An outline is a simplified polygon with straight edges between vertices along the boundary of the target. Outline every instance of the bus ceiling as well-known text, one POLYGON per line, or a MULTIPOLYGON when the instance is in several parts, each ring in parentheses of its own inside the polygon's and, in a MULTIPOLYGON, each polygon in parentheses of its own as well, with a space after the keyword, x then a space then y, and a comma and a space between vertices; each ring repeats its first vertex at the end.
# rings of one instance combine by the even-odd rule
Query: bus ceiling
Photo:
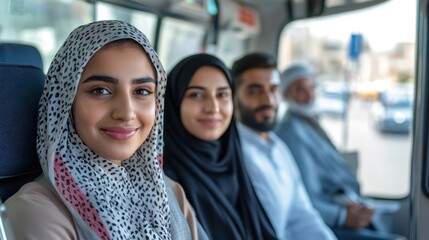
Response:
POLYGON ((351 11, 366 8, 385 2, 390 0, 326 0, 324 5, 325 5, 324 9, 321 15, 324 16, 329 15, 351 11))
POLYGON ((290 20, 302 19, 317 16, 322 16, 345 12, 367 7, 388 1, 389 0, 263 0, 265 1, 257 0, 85 0, 88 2, 95 2, 99 1, 112 3, 115 4, 158 13, 172 13, 176 12, 179 14, 183 11, 187 10, 187 14, 191 13, 195 14, 202 10, 208 16, 217 14, 218 9, 217 5, 221 5, 225 2, 232 2, 236 4, 252 7, 263 15, 272 13, 274 9, 278 9, 282 10, 284 15, 290 20), (214 8, 209 6, 216 6, 214 8))
POLYGON ((217 14, 217 12, 215 13, 212 11, 217 11, 217 8, 210 7, 218 0, 85 0, 88 2, 104 2, 120 6, 143 11, 150 12, 157 15, 161 17, 171 17, 194 22, 206 23, 210 22, 213 15, 217 14))
POLYGON ((317 16, 322 16, 340 13, 359 9, 369 7, 389 0, 267 0, 263 1, 257 0, 225 0, 228 1, 232 1, 241 4, 241 3, 250 5, 261 11, 263 15, 265 13, 263 12, 271 9, 267 6, 271 5, 277 8, 281 5, 284 5, 287 12, 288 18, 291 20, 302 19, 317 16))
POLYGON ((330 15, 364 8, 388 1, 389 0, 262 0, 156 0, 85 0, 89 2, 96 2, 100 1, 150 12, 154 13, 161 17, 166 16, 185 20, 207 25, 213 24, 212 33, 212 43, 216 42, 219 31, 228 31, 232 32, 240 38, 246 40, 246 52, 261 51, 277 53, 280 34, 285 25, 294 20, 330 15))

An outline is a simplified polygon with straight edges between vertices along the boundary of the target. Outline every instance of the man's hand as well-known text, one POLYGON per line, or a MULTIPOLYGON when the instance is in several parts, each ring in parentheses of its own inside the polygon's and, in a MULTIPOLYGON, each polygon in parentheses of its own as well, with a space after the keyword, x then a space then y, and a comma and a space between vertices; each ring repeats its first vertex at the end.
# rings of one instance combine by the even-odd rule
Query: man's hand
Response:
POLYGON ((375 210, 373 208, 369 208, 363 205, 358 204, 356 203, 352 203, 347 206, 347 214, 344 226, 348 228, 357 229, 363 228, 369 225, 375 210))

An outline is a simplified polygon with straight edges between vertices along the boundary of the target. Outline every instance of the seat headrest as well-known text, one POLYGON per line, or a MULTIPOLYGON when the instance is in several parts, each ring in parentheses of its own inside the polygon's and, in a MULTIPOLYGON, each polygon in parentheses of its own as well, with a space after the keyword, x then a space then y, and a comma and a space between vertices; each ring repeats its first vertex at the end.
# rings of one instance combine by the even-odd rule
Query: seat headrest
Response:
MULTIPOLYGON (((40 98, 43 90, 44 80, 44 74, 41 69, 33 66, 25 65, 16 65, 0 63, 0 195, 3 200, 18 190, 21 185, 25 183, 21 176, 28 176, 37 172, 36 176, 41 173, 41 168, 38 160, 36 147, 38 104, 40 98), (4 189, 6 184, 9 187, 6 194, 4 189), (18 181, 13 180, 18 178, 18 181)), ((33 179, 26 179, 27 182, 33 179)))
POLYGON ((29 45, 25 44, 9 43, 0 43, 0 63, 20 64, 23 65, 30 65, 38 67, 43 70, 43 63, 41 55, 39 51, 36 47, 29 45))

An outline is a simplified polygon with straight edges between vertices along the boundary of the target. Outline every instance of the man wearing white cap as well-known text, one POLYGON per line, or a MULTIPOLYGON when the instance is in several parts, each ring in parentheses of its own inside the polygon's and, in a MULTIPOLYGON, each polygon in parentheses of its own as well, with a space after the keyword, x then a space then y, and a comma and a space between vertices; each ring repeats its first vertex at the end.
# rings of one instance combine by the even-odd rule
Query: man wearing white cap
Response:
POLYGON ((287 102, 289 107, 281 122, 277 126, 275 132, 289 147, 301 173, 303 181, 314 207, 318 210, 326 223, 332 228, 339 239, 399 239, 402 238, 382 231, 382 222, 378 221, 380 210, 371 206, 368 201, 360 196, 360 187, 355 174, 349 169, 344 160, 330 140, 328 136, 318 123, 317 112, 315 105, 315 90, 316 84, 314 71, 308 65, 301 63, 293 63, 282 73, 280 88, 282 96, 287 102))

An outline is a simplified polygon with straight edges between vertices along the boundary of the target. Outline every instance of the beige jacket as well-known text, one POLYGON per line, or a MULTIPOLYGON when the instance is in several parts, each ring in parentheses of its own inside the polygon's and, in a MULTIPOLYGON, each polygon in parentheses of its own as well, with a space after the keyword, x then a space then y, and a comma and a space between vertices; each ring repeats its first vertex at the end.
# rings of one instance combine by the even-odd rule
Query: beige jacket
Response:
MULTIPOLYGON (((72 216, 66 207, 60 199, 46 187, 39 182, 35 181, 26 184, 15 194, 5 202, 6 211, 16 239, 19 240, 45 240, 50 239, 73 240, 77 240, 78 236, 72 216)), ((192 239, 198 239, 197 228, 197 222, 192 208, 188 201, 182 188, 179 184, 166 177, 167 184, 169 184, 175 195, 178 203, 190 228, 192 239)))

